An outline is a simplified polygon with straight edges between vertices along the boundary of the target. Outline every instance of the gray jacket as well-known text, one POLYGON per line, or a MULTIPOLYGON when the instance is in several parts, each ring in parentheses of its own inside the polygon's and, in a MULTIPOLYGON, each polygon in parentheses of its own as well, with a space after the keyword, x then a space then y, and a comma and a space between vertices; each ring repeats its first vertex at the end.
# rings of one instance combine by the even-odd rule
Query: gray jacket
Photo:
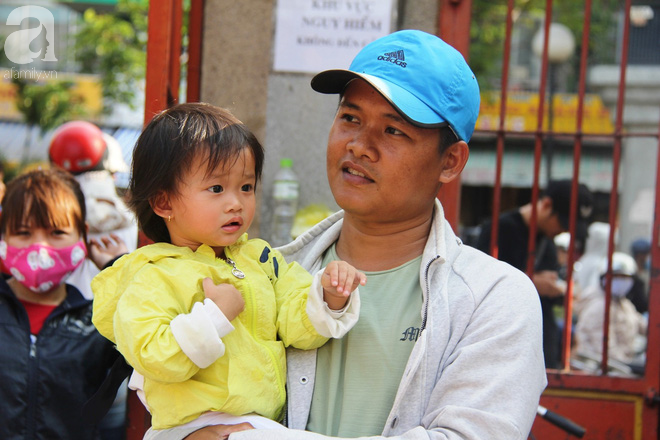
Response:
MULTIPOLYGON (((419 439, 526 440, 533 423, 541 393, 547 384, 542 349, 542 320, 538 294, 529 278, 518 270, 462 243, 445 220, 441 204, 436 202, 433 225, 423 253, 420 280, 424 295, 422 315, 422 330, 409 359, 393 405, 382 433, 383 438, 419 439)), ((289 350, 287 354, 288 424, 293 430, 252 430, 231 434, 231 440, 271 439, 292 440, 328 439, 328 437, 302 431, 306 426, 314 385, 316 351, 289 350)), ((296 260, 311 272, 320 269, 324 251, 339 238, 344 214, 339 212, 320 223, 290 244, 280 249, 287 260, 296 260)))

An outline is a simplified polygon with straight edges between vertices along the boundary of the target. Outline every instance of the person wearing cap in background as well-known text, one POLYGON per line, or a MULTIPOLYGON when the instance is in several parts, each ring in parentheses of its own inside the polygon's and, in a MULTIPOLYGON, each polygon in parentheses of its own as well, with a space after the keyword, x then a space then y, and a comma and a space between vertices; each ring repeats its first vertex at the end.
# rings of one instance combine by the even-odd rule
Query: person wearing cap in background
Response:
MULTIPOLYGON (((122 158, 121 147, 113 137, 103 132, 95 125, 89 122, 80 120, 65 123, 56 129, 51 139, 49 147, 49 157, 52 164, 71 173, 80 185, 85 198, 86 210, 86 222, 89 228, 88 235, 90 255, 73 273, 67 281, 79 289, 85 298, 92 299, 91 281, 103 268, 119 257, 136 249, 138 233, 137 222, 118 194, 113 177, 113 173, 128 172, 128 167, 122 158)), ((101 433, 103 440, 121 440, 125 438, 126 402, 128 389, 125 382, 117 391, 117 396, 107 415, 100 423, 101 433)))
MULTIPOLYGON (((629 365, 633 364, 644 350, 647 321, 627 297, 634 284, 634 277, 637 270, 637 265, 632 257, 622 252, 614 252, 612 256, 611 267, 612 276, 611 281, 611 301, 609 315, 608 359, 629 365)), ((605 292, 608 263, 606 255, 600 260, 599 275, 599 283, 586 288, 575 297, 574 310, 577 317, 575 328, 575 347, 572 356, 585 360, 600 363, 602 355, 604 318, 606 301, 605 292)))
MULTIPOLYGON (((556 180, 549 183, 544 194, 538 199, 536 207, 536 229, 537 233, 535 249, 534 270, 532 280, 540 296, 543 313, 543 345, 546 368, 559 368, 560 364, 561 335, 554 314, 554 306, 562 304, 566 285, 559 280, 559 266, 556 248, 553 240, 558 234, 568 231, 572 184, 571 180, 556 180)), ((533 206, 530 202, 514 210, 502 213, 499 217, 498 240, 498 258, 525 272, 527 268, 529 232, 533 206)), ((576 235, 582 243, 586 239, 588 223, 593 207, 593 195, 583 183, 578 188, 578 199, 576 225, 576 235)), ((489 253, 492 221, 489 219, 482 224, 480 234, 475 247, 489 253)))
POLYGON ((285 422, 291 430, 251 430, 249 425, 213 426, 191 433, 173 429, 151 438, 168 439, 229 439, 319 439, 325 436, 422 439, 527 439, 546 380, 542 351, 542 322, 538 296, 529 278, 520 271, 462 243, 444 217, 443 208, 436 196, 441 186, 459 176, 469 156, 468 144, 478 115, 480 97, 476 79, 461 54, 436 36, 414 30, 402 30, 376 40, 359 51, 348 70, 327 70, 313 77, 311 87, 319 93, 339 94, 340 102, 330 131, 327 149, 327 174, 334 198, 342 210, 325 219, 279 250, 311 271, 340 257, 369 275, 361 319, 344 338, 332 341, 316 351, 287 350, 287 409, 285 422))

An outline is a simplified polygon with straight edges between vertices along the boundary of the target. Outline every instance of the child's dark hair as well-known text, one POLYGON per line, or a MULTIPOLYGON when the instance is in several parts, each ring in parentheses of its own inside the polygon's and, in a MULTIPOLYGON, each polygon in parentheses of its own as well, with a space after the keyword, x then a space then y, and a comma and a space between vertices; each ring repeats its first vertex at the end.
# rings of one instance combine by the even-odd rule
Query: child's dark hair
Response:
POLYGON ((7 233, 13 234, 26 225, 33 227, 47 229, 74 226, 80 233, 86 245, 87 239, 85 220, 86 212, 84 195, 79 184, 70 173, 58 169, 40 170, 25 173, 18 176, 8 183, 5 196, 2 202, 3 209, 0 218, 0 235, 7 233))
POLYGON ((156 115, 141 134, 134 149, 132 163, 132 174, 129 186, 129 205, 136 215, 139 225, 148 238, 156 242, 170 242, 170 237, 164 220, 154 212, 150 204, 162 193, 175 194, 184 174, 192 165, 194 158, 200 154, 208 155, 207 172, 210 173, 223 163, 231 166, 245 148, 249 149, 254 157, 256 181, 260 180, 264 158, 263 148, 252 132, 226 109, 203 103, 186 103, 176 105, 156 115))

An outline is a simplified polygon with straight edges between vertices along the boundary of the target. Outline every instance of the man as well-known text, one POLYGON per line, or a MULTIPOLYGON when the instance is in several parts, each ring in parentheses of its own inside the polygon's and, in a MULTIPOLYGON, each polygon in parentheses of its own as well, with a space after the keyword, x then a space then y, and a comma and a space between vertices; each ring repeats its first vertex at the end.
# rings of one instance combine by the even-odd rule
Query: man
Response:
MULTIPOLYGON (((560 368, 561 335, 554 315, 554 305, 561 304, 565 289, 565 283, 560 282, 557 252, 553 239, 556 235, 569 230, 569 221, 572 184, 571 180, 560 180, 550 182, 543 196, 538 199, 536 207, 536 227, 537 233, 535 249, 534 269, 532 280, 540 296, 543 313, 543 344, 546 368, 560 368)), ((533 207, 531 202, 517 209, 501 214, 499 218, 498 241, 498 259, 506 262, 523 271, 527 269, 529 233, 533 207)), ((580 184, 578 188, 578 200, 576 226, 576 237, 583 241, 587 234, 587 227, 593 206, 593 196, 585 185, 580 184)), ((482 226, 476 247, 485 252, 489 252, 492 222, 488 220, 482 226)))
MULTIPOLYGON (((311 81, 316 92, 340 94, 340 103, 328 139, 327 174, 335 199, 342 209, 281 249, 289 260, 297 260, 310 271, 339 256, 367 273, 366 293, 359 322, 343 340, 332 341, 317 351, 288 351, 288 395, 287 426, 295 430, 242 430, 250 426, 212 426, 193 433, 188 440, 220 438, 232 432, 230 439, 317 439, 326 437, 301 430, 339 437, 380 436, 411 439, 526 439, 534 419, 540 395, 546 383, 541 347, 541 317, 538 297, 529 278, 517 270, 461 243, 448 224, 436 195, 440 187, 460 175, 469 155, 467 143, 473 132, 479 108, 478 83, 460 54, 434 35, 408 30, 385 36, 362 49, 348 69, 322 72, 311 81)), ((157 438, 182 438, 182 434, 157 438)))

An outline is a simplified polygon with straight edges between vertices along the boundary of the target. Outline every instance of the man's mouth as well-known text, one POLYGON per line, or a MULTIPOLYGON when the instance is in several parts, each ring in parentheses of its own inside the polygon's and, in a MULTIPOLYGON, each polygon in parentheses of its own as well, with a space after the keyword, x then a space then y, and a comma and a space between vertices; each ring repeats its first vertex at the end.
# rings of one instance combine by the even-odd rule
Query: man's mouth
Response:
POLYGON ((351 168, 347 168, 346 171, 350 174, 357 176, 366 178, 366 175, 358 171, 351 168))
POLYGON ((364 179, 370 182, 373 182, 373 179, 372 179, 365 174, 365 173, 354 168, 349 166, 343 168, 343 171, 348 174, 352 176, 354 176, 358 178, 364 179))

